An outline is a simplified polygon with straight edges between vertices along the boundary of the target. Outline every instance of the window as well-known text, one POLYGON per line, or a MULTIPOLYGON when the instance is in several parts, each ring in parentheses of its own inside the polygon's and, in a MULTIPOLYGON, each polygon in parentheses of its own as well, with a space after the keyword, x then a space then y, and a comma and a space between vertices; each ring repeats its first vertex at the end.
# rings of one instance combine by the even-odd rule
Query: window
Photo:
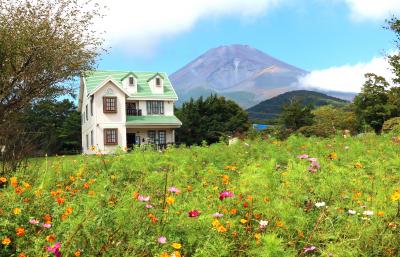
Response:
POLYGON ((149 130, 148 133, 148 137, 150 141, 149 142, 150 144, 154 144, 156 140, 156 132, 153 130, 149 130))
POLYGON ((118 129, 104 129, 104 144, 107 145, 117 145, 118 143, 118 129))
POLYGON ((133 77, 129 77, 129 85, 132 86, 134 85, 134 78, 133 77))
POLYGON ((92 94, 90 101, 90 111, 92 117, 93 115, 93 104, 94 98, 92 94))
POLYGON ((89 137, 87 133, 86 135, 86 146, 88 150, 89 148, 89 137))
POLYGON ((166 131, 158 131, 159 137, 159 144, 166 144, 166 131))
POLYGON ((85 112, 83 112, 82 117, 82 122, 84 125, 85 121, 85 112))
POLYGON ((88 120, 88 105, 86 103, 86 109, 85 107, 86 111, 86 120, 88 120))
POLYGON ((93 129, 91 132, 91 146, 94 146, 94 140, 93 129))
POLYGON ((103 112, 106 113, 117 113, 117 97, 103 97, 103 112))
POLYGON ((148 115, 157 114, 164 114, 164 102, 162 101, 147 101, 147 113, 148 115))
POLYGON ((158 76, 156 79, 156 86, 161 86, 161 80, 158 76))

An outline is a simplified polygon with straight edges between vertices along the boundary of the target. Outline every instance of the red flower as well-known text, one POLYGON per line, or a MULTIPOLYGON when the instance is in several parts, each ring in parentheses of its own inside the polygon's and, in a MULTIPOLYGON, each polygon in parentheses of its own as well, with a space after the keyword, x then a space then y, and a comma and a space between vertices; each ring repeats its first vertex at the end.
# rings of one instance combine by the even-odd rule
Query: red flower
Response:
POLYGON ((245 207, 243 208, 247 208, 249 206, 248 202, 244 202, 243 206, 245 207))
POLYGON ((198 217, 200 214, 201 213, 197 210, 192 210, 188 212, 188 216, 191 217, 198 217))

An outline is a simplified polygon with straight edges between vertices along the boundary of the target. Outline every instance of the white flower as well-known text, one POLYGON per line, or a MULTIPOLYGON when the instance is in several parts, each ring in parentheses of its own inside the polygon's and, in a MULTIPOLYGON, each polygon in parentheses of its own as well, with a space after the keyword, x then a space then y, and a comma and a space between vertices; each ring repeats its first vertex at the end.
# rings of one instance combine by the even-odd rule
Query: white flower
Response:
POLYGON ((321 208, 319 207, 323 207, 327 204, 324 202, 316 202, 315 205, 316 207, 321 208))
POLYGON ((370 216, 372 216, 374 214, 373 211, 369 210, 367 210, 363 212, 363 215, 370 216))
POLYGON ((260 228, 264 228, 268 225, 268 221, 264 220, 260 220, 259 222, 260 226, 260 228))
POLYGON ((352 215, 355 215, 356 213, 356 211, 352 210, 348 210, 348 213, 352 215))

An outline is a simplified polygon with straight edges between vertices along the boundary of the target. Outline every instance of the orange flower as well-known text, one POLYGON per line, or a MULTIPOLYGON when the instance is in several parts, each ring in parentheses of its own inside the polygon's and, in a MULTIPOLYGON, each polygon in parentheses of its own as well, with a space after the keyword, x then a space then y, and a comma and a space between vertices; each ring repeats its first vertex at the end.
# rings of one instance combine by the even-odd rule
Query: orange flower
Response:
POLYGON ((21 214, 21 209, 19 208, 14 208, 13 212, 16 216, 17 215, 21 214))
POLYGON ((137 199, 139 195, 139 193, 137 192, 133 192, 132 196, 133 196, 134 199, 137 199))
POLYGON ((74 256, 78 257, 81 256, 81 253, 78 249, 74 254, 74 256))
POLYGON ((55 235, 51 234, 51 235, 46 236, 46 241, 50 243, 54 241, 55 241, 56 238, 55 235))
POLYGON ((24 189, 22 187, 18 186, 15 188, 15 193, 19 194, 24 192, 24 189))
POLYGON ((188 185, 187 187, 187 191, 190 192, 192 192, 193 188, 192 185, 188 185))
POLYGON ((175 199, 171 196, 169 196, 169 198, 168 196, 166 200, 167 204, 172 205, 175 201, 175 199))
POLYGON ((11 243, 11 239, 7 237, 5 237, 4 239, 3 237, 2 244, 7 246, 8 245, 11 243))
POLYGON ((377 216, 381 217, 384 216, 384 212, 383 211, 379 211, 378 213, 377 211, 377 216))
POLYGON ((168 253, 164 252, 163 252, 160 257, 170 257, 170 255, 168 253))
POLYGON ((21 227, 17 227, 19 228, 16 228, 16 235, 20 237, 21 237, 25 235, 25 229, 21 227))
POLYGON ((353 166, 357 169, 359 169, 363 168, 363 165, 360 163, 358 162, 353 166))
POLYGON ((10 178, 10 182, 12 186, 13 187, 17 187, 18 184, 17 179, 16 177, 12 177, 10 178))
POLYGON ((217 227, 217 231, 221 233, 223 233, 227 232, 227 230, 224 226, 220 225, 222 226, 217 227))
POLYGON ((73 210, 73 208, 71 207, 67 207, 69 208, 66 208, 65 214, 68 215, 72 214, 73 210))
POLYGON ((172 256, 177 257, 181 257, 181 255, 179 251, 174 251, 172 256))
POLYGON ((7 178, 3 177, 0 177, 0 182, 5 183, 7 182, 7 178))
POLYGON ((75 177, 73 176, 69 176, 69 178, 73 183, 75 181, 75 177))
POLYGON ((64 203, 65 201, 65 199, 60 197, 57 198, 57 203, 60 205, 64 203))
POLYGON ((237 209, 233 209, 230 211, 231 215, 236 215, 237 213, 237 209))
POLYGON ((89 189, 89 184, 87 183, 85 183, 84 186, 85 189, 89 189))
POLYGON ((25 257, 27 256, 23 253, 21 253, 17 256, 20 257, 25 257))
POLYGON ((280 220, 279 220, 277 221, 276 222, 276 226, 279 227, 284 227, 284 223, 280 220))
POLYGON ((238 233, 239 232, 236 231, 232 232, 232 236, 235 237, 239 236, 238 235, 238 233))
POLYGON ((31 188, 31 185, 28 183, 24 182, 22 183, 25 188, 27 189, 31 188))
POLYGON ((52 218, 49 214, 45 214, 43 217, 43 221, 44 220, 46 224, 50 224, 52 222, 52 218))

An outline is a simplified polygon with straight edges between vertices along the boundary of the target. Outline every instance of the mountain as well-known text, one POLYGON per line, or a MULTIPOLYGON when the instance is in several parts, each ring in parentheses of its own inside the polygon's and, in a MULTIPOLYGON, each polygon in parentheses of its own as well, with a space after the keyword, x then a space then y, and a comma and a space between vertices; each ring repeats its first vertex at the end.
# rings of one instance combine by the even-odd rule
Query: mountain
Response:
POLYGON ((200 96, 207 96, 212 93, 217 93, 235 101, 240 105, 245 108, 255 105, 261 101, 291 90, 297 89, 294 85, 297 81, 297 77, 307 74, 307 72, 277 59, 247 45, 228 45, 211 49, 171 75, 170 79, 174 86, 180 98, 178 105, 191 97, 196 98, 200 96))
POLYGON ((249 117, 252 120, 272 120, 278 116, 283 110, 283 105, 287 104, 296 99, 303 103, 305 105, 312 104, 316 107, 327 105, 339 106, 343 106, 349 103, 348 101, 317 92, 304 90, 297 90, 284 93, 262 102, 248 109, 249 117))

